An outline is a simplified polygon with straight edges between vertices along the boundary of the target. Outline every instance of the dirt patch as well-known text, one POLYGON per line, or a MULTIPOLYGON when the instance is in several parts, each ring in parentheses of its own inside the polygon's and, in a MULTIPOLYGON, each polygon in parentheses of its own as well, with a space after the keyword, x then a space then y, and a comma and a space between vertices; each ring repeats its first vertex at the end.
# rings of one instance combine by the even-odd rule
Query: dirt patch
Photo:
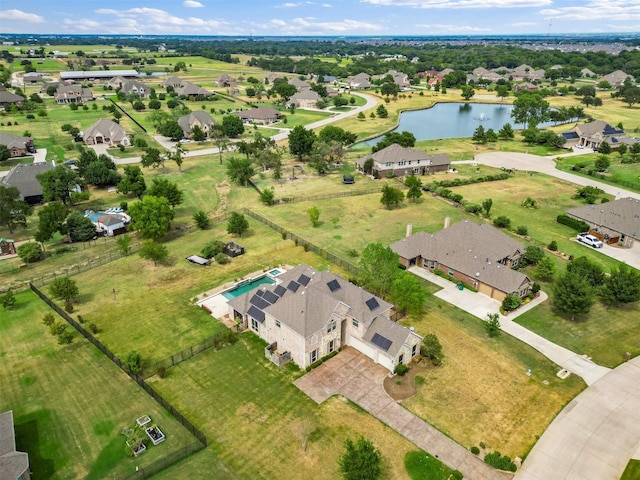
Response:
POLYGON ((422 378, 431 367, 427 361, 423 360, 418 363, 411 363, 408 372, 403 376, 396 375, 392 377, 388 376, 385 377, 383 384, 385 390, 390 397, 397 401, 401 401, 411 397, 417 393, 416 376, 421 376, 422 378))

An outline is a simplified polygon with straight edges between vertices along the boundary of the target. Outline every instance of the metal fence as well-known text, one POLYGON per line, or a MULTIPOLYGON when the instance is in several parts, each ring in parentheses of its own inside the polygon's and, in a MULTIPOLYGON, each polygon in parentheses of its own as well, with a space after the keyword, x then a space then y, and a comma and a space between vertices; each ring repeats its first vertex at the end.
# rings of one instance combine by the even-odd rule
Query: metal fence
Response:
POLYGON ((89 331, 84 328, 84 326, 76 321, 68 314, 34 285, 30 284, 31 290, 42 300, 65 320, 105 355, 139 385, 155 400, 163 407, 197 439, 203 446, 207 446, 207 441, 206 436, 187 419, 170 403, 150 386, 141 376, 128 372, 120 359, 113 353, 89 331))
POLYGON ((303 247, 307 251, 311 251, 339 266, 350 273, 358 276, 359 270, 357 266, 337 256, 299 236, 262 216, 262 215, 245 208, 243 211, 246 215, 254 219, 280 233, 284 239, 293 240, 295 244, 303 247))
POLYGON ((163 457, 144 467, 138 467, 135 473, 123 478, 126 480, 140 480, 149 478, 155 474, 185 458, 201 450, 206 447, 199 441, 190 444, 163 457))

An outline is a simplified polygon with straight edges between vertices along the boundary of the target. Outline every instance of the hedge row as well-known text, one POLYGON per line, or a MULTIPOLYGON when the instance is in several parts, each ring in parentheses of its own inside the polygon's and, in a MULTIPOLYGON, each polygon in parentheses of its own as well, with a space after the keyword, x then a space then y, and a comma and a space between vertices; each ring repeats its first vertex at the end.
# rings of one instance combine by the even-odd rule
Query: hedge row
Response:
POLYGON ((579 232, 585 232, 589 231, 590 226, 586 222, 570 217, 566 215, 557 215, 557 222, 564 225, 568 226, 579 232))
POLYGON ((489 175, 481 177, 462 179, 464 178, 458 178, 431 182, 425 185, 424 189, 427 191, 435 191, 439 187, 451 187, 460 186, 478 183, 505 180, 509 178, 511 174, 505 173, 500 173, 502 174, 489 175))

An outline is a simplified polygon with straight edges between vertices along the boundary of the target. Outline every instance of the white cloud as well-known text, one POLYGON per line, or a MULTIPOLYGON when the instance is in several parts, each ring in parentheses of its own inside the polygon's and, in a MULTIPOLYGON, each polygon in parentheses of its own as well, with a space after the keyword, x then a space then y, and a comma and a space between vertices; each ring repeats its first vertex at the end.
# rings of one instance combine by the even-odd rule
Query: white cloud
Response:
POLYGON ((636 32, 640 31, 640 24, 632 25, 607 24, 608 30, 608 31, 617 32, 636 32))
POLYGON ((592 0, 585 5, 578 7, 572 7, 574 6, 546 9, 539 12, 547 18, 566 20, 590 21, 609 20, 624 22, 634 20, 640 20, 640 1, 636 0, 614 0, 607 2, 606 7, 592 0))
POLYGON ((538 25, 536 22, 518 22, 516 23, 515 23, 510 24, 514 27, 522 27, 538 25))
POLYGON ((276 4, 276 8, 294 8, 312 5, 316 4, 314 3, 316 2, 309 1, 305 1, 303 2, 287 2, 277 5, 276 4))
POLYGON ((14 9, 8 10, 0 11, 0 19, 1 19, 19 22, 36 23, 40 23, 44 22, 44 18, 38 15, 21 11, 19 10, 14 9))
POLYGON ((323 3, 321 6, 325 8, 333 8, 333 5, 328 3, 323 3))
POLYGON ((371 23, 357 20, 345 19, 341 21, 329 22, 318 21, 312 17, 298 18, 288 19, 290 20, 277 19, 273 19, 264 24, 254 24, 256 27, 266 31, 276 29, 275 33, 281 35, 323 35, 372 32, 378 32, 382 30, 381 26, 371 23))
POLYGON ((470 33, 489 32, 492 30, 489 28, 485 28, 475 27, 464 25, 433 24, 422 24, 415 26, 427 29, 434 33, 470 33))
POLYGON ((197 1, 191 0, 186 0, 181 4, 185 7, 190 8, 200 8, 205 6, 201 3, 197 1))
POLYGON ((405 7, 425 9, 466 9, 473 8, 477 9, 500 8, 512 8, 535 7, 547 6, 553 4, 552 0, 361 0, 361 2, 380 6, 401 7, 405 7))

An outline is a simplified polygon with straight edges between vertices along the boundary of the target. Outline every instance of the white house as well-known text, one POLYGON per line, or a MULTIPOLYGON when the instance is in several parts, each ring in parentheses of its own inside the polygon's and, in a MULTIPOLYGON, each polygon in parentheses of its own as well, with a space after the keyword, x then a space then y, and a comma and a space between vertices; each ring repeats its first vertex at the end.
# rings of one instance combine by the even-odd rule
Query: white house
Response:
POLYGON ((269 343, 264 354, 276 363, 281 365, 281 359, 290 359, 303 369, 309 365, 346 345, 353 347, 393 372, 399 363, 407 364, 419 353, 422 337, 413 331, 391 320, 389 316, 392 305, 378 297, 336 275, 326 271, 317 271, 311 267, 302 264, 280 275, 275 285, 262 285, 228 302, 229 314, 269 343))

